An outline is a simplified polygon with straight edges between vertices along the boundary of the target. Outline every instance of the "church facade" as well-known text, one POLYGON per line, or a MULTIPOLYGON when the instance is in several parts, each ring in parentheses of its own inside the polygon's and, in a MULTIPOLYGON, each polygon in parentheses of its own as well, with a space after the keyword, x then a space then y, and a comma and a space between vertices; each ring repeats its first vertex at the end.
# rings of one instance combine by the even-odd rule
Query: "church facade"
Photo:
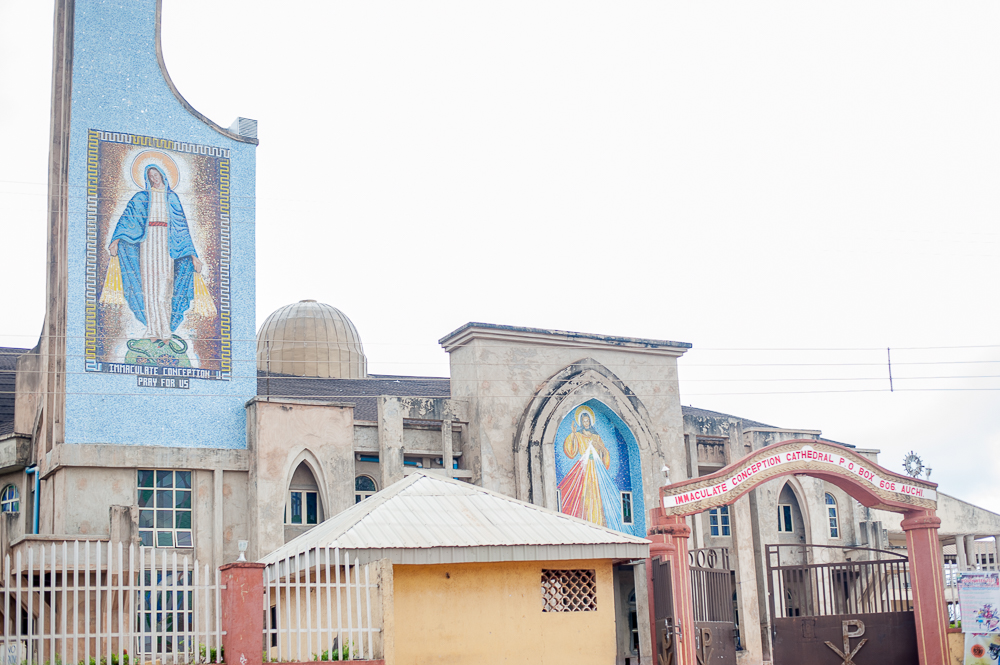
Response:
MULTIPOLYGON (((226 129, 204 118, 181 97, 167 75, 159 48, 159 0, 57 1, 53 93, 47 306, 42 335, 34 349, 0 349, 0 479, 3 553, 23 551, 52 540, 111 539, 171 551, 217 566, 236 560, 243 540, 250 560, 260 559, 295 537, 417 470, 441 474, 632 535, 644 536, 662 484, 708 474, 768 444, 793 439, 823 440, 820 431, 787 429, 682 405, 677 366, 690 343, 469 322, 438 340, 452 363, 448 377, 370 375, 358 330, 346 315, 331 306, 306 300, 279 309, 256 332, 254 214, 256 123, 242 118, 226 129)), ((821 480, 794 478, 765 484, 734 504, 692 517, 694 548, 727 550, 740 663, 761 663, 770 653, 763 546, 772 543, 898 548, 898 525, 821 480)), ((651 662, 645 562, 620 560, 613 569, 619 663, 651 662)), ((941 533, 947 545, 1000 533, 1000 517, 956 502, 941 533)), ((877 451, 856 451, 875 460, 877 451)))

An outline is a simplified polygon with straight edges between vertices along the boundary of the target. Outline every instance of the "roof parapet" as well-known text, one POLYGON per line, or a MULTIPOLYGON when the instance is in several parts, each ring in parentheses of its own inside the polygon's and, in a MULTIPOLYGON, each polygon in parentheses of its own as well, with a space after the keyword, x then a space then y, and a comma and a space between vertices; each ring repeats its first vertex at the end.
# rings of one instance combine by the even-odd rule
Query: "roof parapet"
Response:
POLYGON ((692 347, 690 343, 566 331, 471 322, 462 326, 439 340, 439 344, 449 353, 477 339, 492 340, 508 344, 522 344, 536 346, 551 346, 593 349, 618 349, 634 352, 679 357, 692 347))

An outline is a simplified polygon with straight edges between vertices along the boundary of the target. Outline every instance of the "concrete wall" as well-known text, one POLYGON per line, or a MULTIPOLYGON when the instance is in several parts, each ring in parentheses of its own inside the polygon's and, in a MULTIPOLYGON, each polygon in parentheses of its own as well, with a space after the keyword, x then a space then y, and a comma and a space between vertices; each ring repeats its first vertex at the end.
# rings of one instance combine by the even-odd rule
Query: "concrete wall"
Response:
POLYGON ((43 397, 42 392, 44 384, 43 369, 41 356, 37 351, 33 350, 18 357, 15 384, 15 409, 14 432, 32 435, 37 429, 43 397))
MULTIPOLYGON (((45 482, 55 490, 50 498, 54 505, 50 513, 55 517, 53 527, 42 532, 66 536, 70 539, 107 538, 110 534, 109 510, 111 506, 137 506, 137 468, 158 468, 149 464, 136 468, 118 468, 72 467, 60 469, 45 482)), ((198 559, 202 564, 235 560, 238 556, 237 539, 247 539, 247 474, 243 472, 226 472, 221 492, 225 528, 217 530, 215 514, 215 474, 213 470, 194 469, 192 473, 193 511, 192 517, 193 549, 177 549, 180 555, 198 559)))
POLYGON ((324 512, 328 515, 335 515, 354 504, 353 483, 355 475, 353 405, 292 400, 254 399, 248 403, 248 438, 250 458, 247 504, 251 513, 248 558, 254 560, 278 548, 285 543, 284 516, 287 492, 293 475, 300 463, 305 462, 315 478, 324 512))
MULTIPOLYGON (((943 521, 939 530, 939 536, 943 538, 956 536, 973 535, 977 537, 985 537, 1000 534, 1000 515, 938 491, 938 504, 936 514, 943 521)), ((872 510, 873 518, 882 522, 883 528, 901 535, 902 531, 900 527, 903 515, 879 510, 872 510)))
POLYGON ((640 447, 645 506, 656 506, 663 479, 660 470, 665 463, 671 468, 674 479, 686 478, 682 419, 677 378, 677 352, 670 356, 629 350, 610 345, 576 345, 489 338, 472 340, 450 350, 452 398, 469 402, 469 434, 463 467, 472 470, 472 482, 493 490, 555 509, 554 467, 548 482, 536 475, 551 467, 545 448, 554 446, 554 426, 545 430, 538 449, 518 440, 519 432, 539 420, 538 408, 549 408, 543 419, 556 424, 574 407, 592 398, 600 399, 630 426, 640 447), (594 369, 574 373, 572 389, 567 389, 567 383, 553 378, 568 367, 585 360, 594 369), (558 394, 544 407, 534 403, 552 382, 558 394))
POLYGON ((615 612, 612 565, 609 560, 589 561, 527 562, 438 565, 394 565, 395 652, 397 665, 422 665, 426 663, 475 664, 522 662, 563 663, 605 665, 616 662, 615 612), (542 613, 541 573, 543 569, 595 569, 597 576, 597 612, 542 613))
MULTIPOLYGON (((40 496, 40 534, 47 537, 64 536, 69 538, 108 537, 110 532, 110 512, 113 506, 137 507, 137 469, 179 469, 192 471, 193 504, 192 511, 193 549, 177 549, 179 555, 195 557, 202 563, 215 566, 238 558, 237 541, 248 537, 249 518, 247 485, 248 451, 161 448, 148 446, 89 445, 85 446, 62 445, 55 448, 49 457, 48 473, 43 472, 40 496)), ((27 485, 21 497, 27 496, 27 485)))

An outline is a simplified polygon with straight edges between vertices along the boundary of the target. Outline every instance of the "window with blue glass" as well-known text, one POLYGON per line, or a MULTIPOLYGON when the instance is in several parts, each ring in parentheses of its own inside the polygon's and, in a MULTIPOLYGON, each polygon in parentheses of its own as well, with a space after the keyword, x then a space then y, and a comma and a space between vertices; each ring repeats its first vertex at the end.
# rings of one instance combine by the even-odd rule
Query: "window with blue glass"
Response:
POLYGON ((731 532, 729 506, 722 506, 710 509, 709 515, 710 536, 730 536, 731 532))
POLYGON ((148 547, 168 547, 193 548, 191 471, 161 470, 138 470, 139 533, 141 544, 148 547))
POLYGON ((10 484, 5 487, 0 495, 0 512, 7 513, 19 513, 19 491, 15 485, 10 484))
POLYGON ((314 491, 296 490, 289 491, 288 510, 286 513, 286 523, 294 525, 313 525, 318 524, 318 493, 314 491))
POLYGON ((366 475, 360 475, 356 477, 355 488, 355 502, 358 503, 364 499, 375 494, 377 491, 377 486, 374 479, 366 475))
POLYGON ((825 493, 825 501, 827 512, 829 531, 830 538, 839 538, 839 519, 836 500, 831 493, 825 493))
POLYGON ((156 651, 160 653, 186 653, 192 651, 195 645, 185 633, 193 633, 194 625, 193 609, 194 603, 193 571, 144 570, 142 584, 145 589, 142 593, 142 608, 139 619, 143 624, 141 629, 144 634, 144 650, 147 654, 153 651, 153 640, 156 640, 156 651), (152 583, 155 574, 155 585, 152 583))

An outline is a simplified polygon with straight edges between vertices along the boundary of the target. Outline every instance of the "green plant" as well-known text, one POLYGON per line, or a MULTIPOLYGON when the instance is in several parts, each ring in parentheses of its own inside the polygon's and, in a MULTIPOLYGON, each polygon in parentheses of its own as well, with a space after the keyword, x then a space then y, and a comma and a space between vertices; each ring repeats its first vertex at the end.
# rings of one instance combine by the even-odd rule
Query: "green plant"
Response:
POLYGON ((345 661, 350 659, 350 651, 353 646, 353 643, 343 645, 340 649, 334 649, 331 658, 331 653, 329 650, 325 650, 317 656, 314 652, 312 656, 313 661, 345 661))
MULTIPOLYGON (((215 663, 216 659, 217 651, 215 647, 209 649, 203 644, 199 644, 199 662, 206 663, 215 663)), ((225 662, 224 650, 224 646, 219 648, 218 655, 221 662, 225 662)))
MULTIPOLYGON (((117 653, 113 653, 111 658, 110 665, 129 665, 129 655, 126 650, 120 660, 117 653)), ((92 656, 89 660, 89 665, 108 665, 108 661, 106 657, 101 657, 99 660, 92 656)), ((58 652, 55 656, 54 665, 63 665, 63 662, 58 652)), ((77 665, 88 665, 88 661, 80 660, 77 665)), ((49 661, 45 661, 45 665, 50 665, 49 661)))

